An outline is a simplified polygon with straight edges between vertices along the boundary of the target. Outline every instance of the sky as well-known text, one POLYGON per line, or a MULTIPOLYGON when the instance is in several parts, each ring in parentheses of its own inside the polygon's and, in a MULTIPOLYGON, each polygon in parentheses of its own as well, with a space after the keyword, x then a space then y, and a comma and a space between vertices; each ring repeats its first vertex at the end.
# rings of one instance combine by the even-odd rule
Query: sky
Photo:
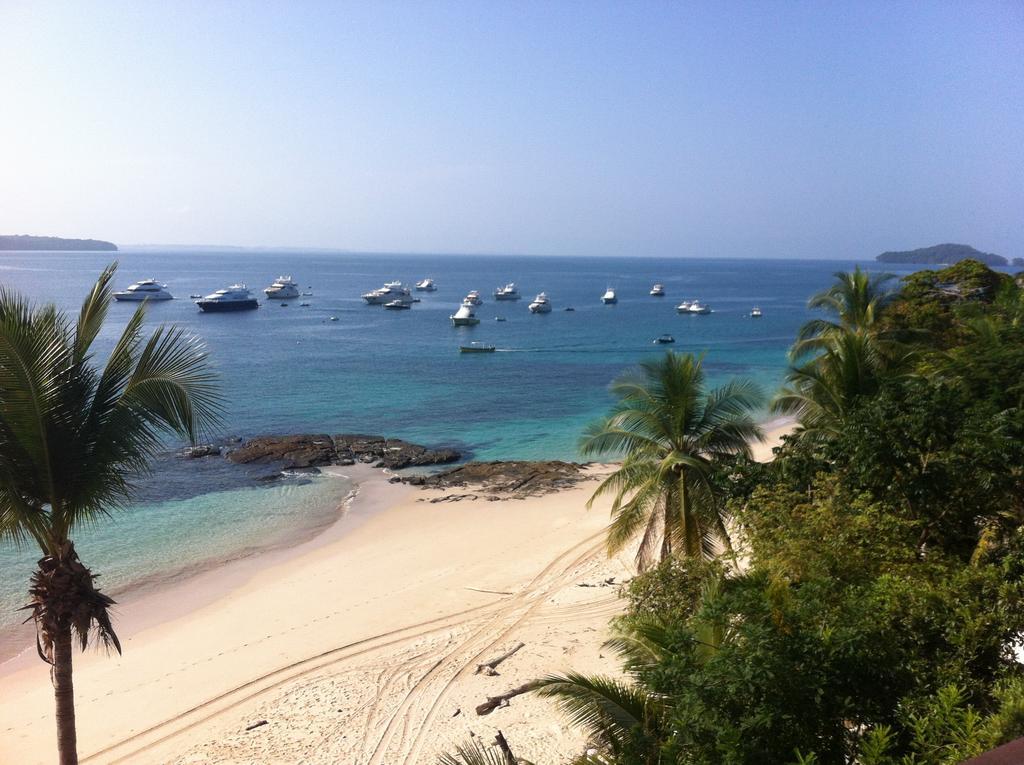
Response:
POLYGON ((1011 257, 1024 257, 1024 2, 728 2, 488 2, 143 2, 0 2, 0 232, 102 238, 118 242, 320 247, 368 251, 672 256, 869 258, 883 251, 957 241, 1011 257))

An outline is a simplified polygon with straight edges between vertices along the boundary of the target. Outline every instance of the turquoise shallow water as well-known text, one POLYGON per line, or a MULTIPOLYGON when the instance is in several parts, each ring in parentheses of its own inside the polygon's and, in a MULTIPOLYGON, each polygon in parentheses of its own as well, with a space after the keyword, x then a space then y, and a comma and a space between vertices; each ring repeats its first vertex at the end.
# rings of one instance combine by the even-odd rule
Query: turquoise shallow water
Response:
MULTIPOLYGON (((786 347, 807 316, 806 297, 826 285, 834 271, 854 264, 832 261, 421 256, 258 252, 120 252, 119 288, 149 276, 166 283, 178 299, 151 306, 149 322, 175 322, 202 336, 220 373, 228 403, 224 435, 314 431, 380 433, 434 445, 454 445, 478 458, 573 459, 580 430, 609 407, 608 382, 625 368, 662 349, 651 340, 666 331, 676 336, 675 350, 703 353, 712 384, 740 374, 755 379, 769 392, 783 380, 786 347), (188 298, 242 280, 257 293, 281 273, 289 273, 314 294, 307 309, 264 301, 261 310, 236 314, 201 315, 188 298), (392 312, 365 305, 359 295, 394 278, 410 283, 431 275, 440 287, 408 311, 392 312), (485 298, 476 328, 453 328, 447 319, 469 289, 479 289, 485 298), (525 297, 516 303, 495 303, 490 295, 496 286, 515 280, 525 297), (679 316, 673 307, 681 300, 696 298, 714 307, 710 316, 679 316), (526 304, 543 289, 555 305, 551 315, 530 316, 526 304), (459 355, 458 344, 478 339, 498 346, 498 354, 459 355), (599 300, 607 285, 617 288, 619 304, 605 307, 599 300), (654 281, 666 285, 666 298, 647 295, 654 281), (756 321, 747 315, 756 304, 765 315, 756 321)), ((333 518, 350 487, 333 478, 294 478, 272 487, 255 483, 251 475, 212 462, 201 467, 168 456, 145 481, 131 508, 79 535, 78 552, 103 575, 106 588, 124 588, 141 577, 161 577, 306 535, 333 518)), ((75 312, 112 253, 0 253, 0 283, 75 312)), ((15 620, 35 555, 0 543, 0 624, 15 620)), ((134 306, 115 303, 99 346, 105 352, 134 306)))

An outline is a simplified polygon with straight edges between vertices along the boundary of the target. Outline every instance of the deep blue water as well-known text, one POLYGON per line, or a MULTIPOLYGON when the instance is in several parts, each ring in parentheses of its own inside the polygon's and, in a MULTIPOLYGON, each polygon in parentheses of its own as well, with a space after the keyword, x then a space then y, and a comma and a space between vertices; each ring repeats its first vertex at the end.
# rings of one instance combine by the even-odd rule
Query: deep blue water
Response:
MULTIPOLYGON (((430 445, 455 445, 480 458, 574 458, 580 430, 611 405, 606 386, 616 375, 645 357, 665 351, 651 341, 665 332, 676 337, 675 351, 701 353, 712 384, 737 376, 751 377, 769 393, 783 380, 787 346, 807 316, 806 298, 829 283, 832 273, 855 264, 837 261, 421 256, 271 252, 124 251, 120 253, 0 253, 0 283, 73 312, 105 264, 119 258, 118 289, 148 276, 164 282, 178 299, 150 306, 149 323, 177 323, 202 337, 219 372, 228 403, 224 435, 305 432, 363 432, 402 437, 430 445), (365 305, 359 295, 394 278, 412 283, 430 275, 440 288, 407 311, 395 312, 365 305), (245 281, 264 303, 258 311, 202 315, 187 297, 245 281), (261 290, 280 274, 292 274, 311 297, 289 302, 288 308, 263 299, 261 290), (448 318, 469 289, 479 289, 485 300, 477 327, 453 328, 448 318), (708 316, 679 316, 674 309, 681 300, 697 298, 715 310, 708 316), (496 304, 490 293, 510 280, 520 285, 523 300, 496 304), (551 315, 530 315, 526 305, 543 289, 555 305, 551 315), (498 346, 496 354, 463 355, 457 346, 474 339, 498 346), (607 285, 616 287, 620 303, 607 307, 599 301, 607 285), (654 281, 666 285, 666 298, 648 296, 654 281), (748 318, 754 305, 763 308, 763 319, 748 318)), ((131 509, 80 536, 78 547, 84 559, 104 572, 107 586, 123 586, 141 573, 158 574, 176 566, 219 559, 282 536, 290 526, 308 528, 331 516, 348 486, 329 477, 261 487, 236 471, 194 467, 169 458, 162 462, 131 509)), ((20 597, 34 555, 0 544, 0 624, 20 597)), ((135 306, 115 302, 99 344, 101 353, 108 349, 135 306)))

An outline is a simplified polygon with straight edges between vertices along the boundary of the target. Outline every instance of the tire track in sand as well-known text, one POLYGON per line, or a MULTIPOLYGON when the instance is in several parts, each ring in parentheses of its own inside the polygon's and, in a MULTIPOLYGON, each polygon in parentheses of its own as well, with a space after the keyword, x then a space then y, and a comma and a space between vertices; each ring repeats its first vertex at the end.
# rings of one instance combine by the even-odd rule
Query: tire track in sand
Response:
POLYGON ((579 575, 581 566, 594 561, 598 552, 603 549, 605 532, 601 531, 578 543, 554 559, 520 592, 501 602, 497 612, 489 614, 484 624, 448 652, 444 652, 416 684, 408 691, 369 759, 359 760, 367 765, 415 762, 422 748, 425 736, 443 700, 459 677, 472 668, 528 618, 544 603, 547 596, 561 588, 579 575), (412 735, 400 735, 405 731, 412 731, 412 735))
MULTIPOLYGON (((438 633, 482 621, 469 636, 438 657, 405 694, 368 757, 365 763, 399 762, 403 759, 383 759, 395 734, 399 733, 399 748, 419 751, 425 726, 432 720, 444 695, 461 671, 499 642, 540 604, 546 595, 570 579, 576 568, 599 550, 605 532, 601 531, 574 545, 551 561, 519 592, 496 601, 427 620, 339 646, 284 666, 225 691, 127 738, 82 757, 82 762, 122 763, 127 762, 265 694, 311 673, 324 670, 381 650, 417 641, 438 633), (436 679, 441 685, 420 715, 414 712, 436 679), (410 730, 415 731, 412 741, 406 746, 410 730), (422 724, 413 724, 418 717, 422 724)), ((412 657, 409 663, 423 665, 429 657, 423 654, 412 657)), ((370 738, 372 722, 368 714, 364 735, 370 738)), ((374 702, 374 718, 380 703, 374 702)))

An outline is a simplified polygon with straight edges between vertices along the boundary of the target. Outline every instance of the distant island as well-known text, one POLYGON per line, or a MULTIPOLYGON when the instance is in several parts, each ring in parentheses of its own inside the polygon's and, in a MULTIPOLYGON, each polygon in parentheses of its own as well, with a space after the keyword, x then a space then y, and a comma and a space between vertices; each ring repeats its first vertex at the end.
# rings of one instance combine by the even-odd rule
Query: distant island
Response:
POLYGON ((966 259, 974 259, 990 266, 1004 266, 1008 264, 1007 259, 999 255, 981 252, 968 245, 947 243, 908 251, 891 251, 882 253, 876 257, 876 262, 889 263, 932 264, 953 264, 966 259))
POLYGON ((0 251, 24 250, 37 251, 117 251, 118 247, 113 243, 107 241, 91 239, 71 239, 55 237, 22 235, 0 235, 0 251))

